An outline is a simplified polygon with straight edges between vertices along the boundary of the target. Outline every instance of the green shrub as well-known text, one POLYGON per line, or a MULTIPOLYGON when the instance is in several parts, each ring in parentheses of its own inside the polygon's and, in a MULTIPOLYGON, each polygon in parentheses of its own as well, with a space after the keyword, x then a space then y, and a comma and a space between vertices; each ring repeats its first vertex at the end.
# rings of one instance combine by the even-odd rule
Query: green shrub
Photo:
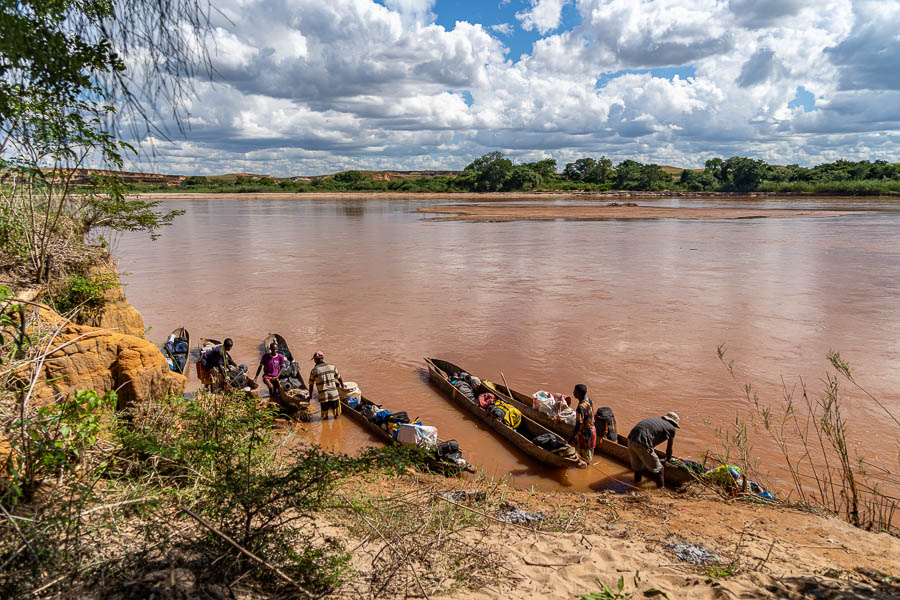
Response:
POLYGON ((66 280, 50 297, 50 302, 59 314, 66 315, 78 310, 78 322, 85 323, 98 316, 107 302, 106 291, 120 285, 115 274, 109 273, 87 276, 75 275, 66 280))

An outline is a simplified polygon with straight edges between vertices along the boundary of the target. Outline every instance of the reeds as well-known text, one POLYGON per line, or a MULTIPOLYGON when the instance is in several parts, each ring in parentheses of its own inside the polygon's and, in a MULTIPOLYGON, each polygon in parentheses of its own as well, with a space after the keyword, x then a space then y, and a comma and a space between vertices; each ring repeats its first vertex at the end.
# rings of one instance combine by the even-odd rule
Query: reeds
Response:
MULTIPOLYGON (((854 379, 850 365, 842 360, 839 353, 831 351, 827 357, 835 372, 826 374, 822 392, 815 396, 811 395, 803 378, 791 386, 782 378, 782 398, 776 403, 764 403, 752 384, 744 384, 744 395, 750 408, 749 421, 736 416, 736 428, 745 433, 749 430, 764 431, 781 453, 791 484, 788 497, 796 496, 798 504, 837 515, 855 526, 873 530, 900 533, 900 524, 895 522, 900 513, 900 499, 883 491, 882 482, 900 486, 897 473, 900 468, 900 443, 898 447, 897 464, 892 467, 878 464, 868 457, 854 453, 849 442, 853 435, 844 411, 844 393, 840 383, 845 380, 884 411, 890 423, 900 427, 900 422, 883 403, 859 385, 854 379)), ((758 466, 749 460, 749 438, 745 435, 724 437, 724 446, 744 465, 758 471, 758 466)), ((733 361, 725 362, 725 347, 719 346, 718 357, 736 380, 733 361)))

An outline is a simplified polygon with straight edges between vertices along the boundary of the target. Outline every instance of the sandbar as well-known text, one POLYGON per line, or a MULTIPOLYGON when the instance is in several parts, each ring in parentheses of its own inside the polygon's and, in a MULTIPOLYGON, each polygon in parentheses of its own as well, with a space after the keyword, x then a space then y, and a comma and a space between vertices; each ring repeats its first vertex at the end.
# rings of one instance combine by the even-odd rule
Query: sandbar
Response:
POLYGON ((775 209, 672 207, 643 206, 634 204, 580 205, 514 204, 499 204, 443 205, 419 208, 417 212, 444 215, 429 220, 485 222, 501 222, 527 220, 589 220, 656 219, 710 220, 809 218, 834 217, 866 213, 868 211, 858 211, 775 209))

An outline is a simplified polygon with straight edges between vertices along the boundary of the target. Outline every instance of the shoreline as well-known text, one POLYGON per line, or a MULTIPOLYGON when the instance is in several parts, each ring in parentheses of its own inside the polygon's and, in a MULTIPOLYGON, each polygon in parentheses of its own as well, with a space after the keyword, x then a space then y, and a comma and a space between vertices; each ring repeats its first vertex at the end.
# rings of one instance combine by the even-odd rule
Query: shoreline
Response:
POLYGON ((623 191, 592 192, 584 191, 493 192, 376 192, 372 191, 332 192, 196 192, 184 190, 176 192, 130 192, 125 197, 162 200, 191 198, 208 199, 225 199, 230 200, 263 198, 278 199, 427 199, 497 200, 524 199, 533 200, 577 197, 587 199, 653 199, 672 198, 725 199, 810 198, 844 200, 856 199, 861 201, 884 200, 895 200, 900 203, 898 196, 872 195, 851 195, 819 194, 808 192, 695 192, 673 191, 657 192, 623 191))
POLYGON ((635 204, 621 205, 612 204, 603 206, 591 205, 542 205, 538 206, 518 204, 488 205, 446 205, 420 208, 416 212, 422 214, 447 215, 426 218, 430 221, 498 222, 523 221, 579 220, 583 221, 606 220, 647 220, 660 219, 705 220, 773 219, 837 217, 858 214, 869 214, 869 211, 794 210, 788 209, 757 209, 667 207, 641 206, 635 204))

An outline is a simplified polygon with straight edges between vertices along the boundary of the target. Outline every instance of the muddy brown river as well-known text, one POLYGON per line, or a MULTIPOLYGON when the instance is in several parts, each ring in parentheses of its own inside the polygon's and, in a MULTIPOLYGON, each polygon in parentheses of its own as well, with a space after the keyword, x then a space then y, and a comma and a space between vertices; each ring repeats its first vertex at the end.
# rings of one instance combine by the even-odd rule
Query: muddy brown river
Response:
MULTIPOLYGON (((751 381, 764 403, 781 399, 783 379, 790 388, 802 377, 814 396, 822 390, 829 350, 837 350, 852 365, 857 382, 900 416, 900 201, 815 199, 637 200, 646 206, 874 211, 838 217, 693 221, 669 219, 584 221, 436 222, 415 209, 456 199, 312 198, 300 196, 289 200, 260 197, 167 199, 163 207, 187 211, 155 243, 139 233, 120 236, 115 247, 129 300, 142 312, 151 340, 161 345, 170 330, 184 325, 195 339, 233 337, 235 358, 255 369, 266 332, 282 333, 308 374, 312 352, 319 350, 371 399, 438 426, 441 437, 458 439, 467 458, 491 476, 512 477, 518 487, 597 489, 627 475, 624 468, 596 457, 593 469, 566 472, 549 469, 527 457, 459 409, 429 384, 422 357, 434 356, 455 362, 481 377, 499 380, 502 369, 512 387, 530 394, 539 389, 570 393, 576 383, 586 383, 596 406, 612 406, 624 434, 636 420, 676 409, 683 424, 675 443, 676 454, 696 459, 718 445, 716 431, 750 410, 742 385, 751 381), (716 356, 721 343, 735 362, 733 378, 716 356)), ((844 402, 855 450, 896 470, 897 427, 876 404, 847 386, 844 402)), ((329 448, 350 452, 378 442, 353 422, 346 419, 308 424, 298 434, 329 448)), ((784 480, 781 457, 761 434, 753 451, 773 480, 784 480)), ((188 389, 198 387, 193 371, 188 389)), ((587 202, 582 198, 552 202, 587 202)))

